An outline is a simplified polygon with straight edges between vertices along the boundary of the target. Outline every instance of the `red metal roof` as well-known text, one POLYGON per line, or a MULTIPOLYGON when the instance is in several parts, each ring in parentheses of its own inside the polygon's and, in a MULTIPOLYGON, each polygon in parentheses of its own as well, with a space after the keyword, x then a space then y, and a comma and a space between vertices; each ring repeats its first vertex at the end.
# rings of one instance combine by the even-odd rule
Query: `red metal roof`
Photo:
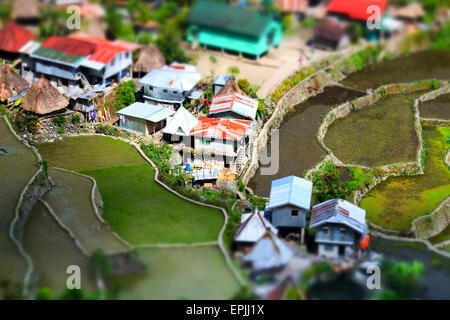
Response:
POLYGON ((277 4, 280 8, 282 12, 306 12, 306 11, 308 7, 308 1, 306 0, 277 0, 277 4))
POLYGON ((328 6, 328 11, 347 15, 349 18, 357 20, 367 20, 374 12, 367 12, 368 8, 373 5, 379 6, 381 13, 382 13, 386 6, 388 0, 331 0, 328 6))
POLYGON ((256 117, 256 113, 258 105, 258 101, 249 97, 236 93, 228 94, 217 95, 213 97, 211 105, 209 109, 209 114, 219 113, 231 110, 247 118, 253 119, 256 117))
POLYGON ((19 25, 12 21, 0 30, 0 50, 11 52, 17 52, 29 41, 34 39, 35 37, 34 35, 19 25))
POLYGON ((108 64, 119 52, 129 52, 140 48, 141 46, 136 44, 120 41, 110 41, 103 38, 78 34, 73 34, 75 35, 56 37, 52 37, 42 44, 42 47, 67 53, 72 55, 85 57, 89 56, 88 60, 104 64, 108 64))
POLYGON ((251 121, 245 120, 230 119, 212 118, 198 118, 199 121, 195 127, 191 130, 191 134, 195 136, 200 136, 212 138, 234 140, 241 140, 251 125, 251 121))

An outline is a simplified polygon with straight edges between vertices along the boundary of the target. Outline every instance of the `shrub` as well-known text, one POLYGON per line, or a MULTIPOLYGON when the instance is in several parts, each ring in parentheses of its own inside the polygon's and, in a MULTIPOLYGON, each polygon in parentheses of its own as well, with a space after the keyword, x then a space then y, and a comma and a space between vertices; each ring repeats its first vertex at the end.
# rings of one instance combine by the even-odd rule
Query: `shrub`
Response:
POLYGON ((308 28, 313 28, 317 25, 317 21, 311 18, 305 18, 302 22, 303 27, 308 28))
POLYGON ((44 287, 42 288, 40 288, 36 295, 36 299, 39 300, 48 300, 52 299, 52 293, 50 288, 44 287))
POLYGON ((231 74, 232 75, 238 75, 240 73, 240 69, 236 66, 231 66, 227 69, 227 73, 231 74))
POLYGON ((211 55, 209 58, 210 62, 214 64, 218 62, 217 58, 216 57, 211 55))
POLYGON ((57 133, 60 134, 64 134, 65 132, 64 126, 63 128, 62 126, 58 128, 57 133))
POLYGON ((136 87, 134 81, 130 80, 125 82, 124 82, 117 87, 116 86, 115 90, 117 94, 116 99, 114 105, 117 111, 125 107, 130 105, 136 101, 135 95, 136 87))
POLYGON ((435 90, 440 88, 441 86, 441 85, 440 81, 439 81, 435 79, 431 80, 431 88, 435 90))
POLYGON ((79 124, 81 122, 81 118, 79 114, 76 114, 72 116, 70 120, 72 124, 79 124))
POLYGON ((58 116, 54 116, 52 120, 54 124, 60 127, 62 127, 66 122, 66 118, 62 115, 56 115, 58 116))

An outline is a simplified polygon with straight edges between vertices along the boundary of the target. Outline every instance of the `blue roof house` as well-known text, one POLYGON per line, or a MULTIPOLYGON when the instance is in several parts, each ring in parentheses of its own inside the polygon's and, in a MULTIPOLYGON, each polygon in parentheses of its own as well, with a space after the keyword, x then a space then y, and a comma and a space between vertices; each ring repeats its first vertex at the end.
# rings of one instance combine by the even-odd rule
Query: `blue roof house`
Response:
POLYGON ((350 257, 353 253, 357 253, 359 249, 358 246, 361 235, 366 232, 366 211, 351 203, 345 200, 339 199, 333 199, 324 202, 313 207, 311 214, 310 228, 316 229, 315 241, 318 245, 318 252, 319 256, 323 256, 334 259, 341 259, 350 257))
POLYGON ((290 176, 272 181, 270 195, 268 204, 266 206, 265 215, 274 226, 280 229, 280 233, 284 229, 285 232, 301 232, 303 242, 304 230, 306 223, 306 214, 310 209, 313 183, 307 180, 294 176, 290 176))

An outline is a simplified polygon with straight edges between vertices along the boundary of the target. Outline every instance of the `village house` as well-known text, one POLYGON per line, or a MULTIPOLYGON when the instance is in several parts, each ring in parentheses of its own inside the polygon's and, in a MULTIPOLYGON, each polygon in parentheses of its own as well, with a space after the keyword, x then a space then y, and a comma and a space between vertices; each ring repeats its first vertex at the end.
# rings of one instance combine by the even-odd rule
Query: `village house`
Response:
POLYGON ((65 109, 69 105, 69 101, 61 95, 61 94, 49 81, 44 78, 40 78, 40 79, 36 81, 25 95, 20 105, 23 110, 33 113, 40 116, 45 115, 54 114, 65 109))
POLYGON ((23 46, 36 37, 31 33, 16 23, 12 21, 4 26, 0 31, 0 58, 7 60, 13 60, 17 59, 20 55, 20 51, 23 46))
POLYGON ((0 102, 7 104, 13 102, 18 104, 30 87, 30 84, 19 75, 9 66, 4 62, 0 69, 0 102))
POLYGON ((163 130, 163 138, 170 143, 189 147, 193 147, 193 138, 190 134, 191 130, 197 125, 198 119, 194 117, 191 113, 182 106, 181 106, 171 118, 167 122, 167 124, 163 130))
POLYGON ((290 176, 272 181, 269 201, 266 206, 265 211, 265 215, 268 220, 283 233, 301 233, 301 239, 303 243, 304 229, 306 225, 306 214, 310 209, 313 183, 307 180, 294 176, 290 176))
POLYGON ((147 135, 151 135, 164 128, 169 117, 175 114, 175 111, 155 104, 151 104, 136 102, 131 105, 116 112, 120 116, 119 123, 119 127, 147 135))
POLYGON ((209 108, 209 117, 216 117, 234 119, 250 120, 252 121, 256 119, 256 115, 258 106, 258 101, 247 96, 242 94, 236 93, 231 93, 227 94, 220 94, 213 97, 212 102, 209 108))
POLYGON ((366 222, 365 218, 366 214, 364 210, 345 200, 339 199, 332 199, 317 205, 313 206, 311 215, 310 228, 316 229, 315 241, 318 245, 318 254, 325 257, 335 259, 348 257, 358 251, 358 246, 361 239, 361 235, 366 232, 366 222))
POLYGON ((269 230, 256 242, 256 243, 248 254, 244 255, 243 262, 249 265, 254 273, 269 273, 278 272, 287 266, 294 254, 290 248, 285 243, 269 230))
POLYGON ((345 25, 339 23, 333 19, 326 19, 314 28, 313 38, 314 46, 318 48, 328 49, 339 50, 347 48, 350 44, 350 38, 347 33, 347 29, 345 25))
POLYGON ((151 101, 167 105, 173 108, 178 107, 188 102, 192 99, 198 99, 202 93, 198 91, 194 91, 196 84, 200 81, 201 77, 194 66, 184 64, 172 63, 171 65, 158 69, 154 69, 143 77, 138 83, 144 86, 143 93, 144 101, 151 101))
POLYGON ((379 30, 368 30, 366 21, 375 13, 367 9, 372 6, 377 6, 380 10, 380 19, 382 15, 387 4, 387 0, 368 0, 364 1, 358 0, 330 0, 329 4, 327 8, 328 16, 336 18, 341 22, 350 22, 350 21, 358 23, 362 26, 365 31, 365 36, 368 40, 373 41, 377 41, 381 34, 379 30))
POLYGON ((194 47, 197 44, 248 55, 255 57, 259 57, 267 52, 272 48, 278 46, 282 40, 282 30, 280 22, 273 18, 270 14, 262 13, 249 9, 241 8, 220 2, 212 1, 198 0, 191 8, 187 18, 188 30, 187 41, 193 43, 194 47))
POLYGON ((127 75, 132 76, 132 51, 139 49, 141 45, 119 41, 113 41, 86 35, 75 34, 68 36, 57 36, 51 37, 42 44, 31 42, 27 43, 21 50, 22 54, 22 75, 28 82, 33 83, 43 75, 61 92, 69 96, 83 89, 93 89, 97 85, 103 88, 113 82, 121 82, 127 75))
POLYGON ((194 145, 195 153, 193 167, 208 167, 220 169, 227 169, 235 173, 239 172, 246 161, 247 157, 246 152, 248 142, 251 132, 252 122, 247 120, 212 118, 200 118, 196 126, 192 129, 190 134, 194 137, 194 145))
POLYGON ((262 213, 256 210, 252 213, 247 213, 242 215, 241 220, 241 224, 238 228, 235 234, 234 239, 234 249, 248 248, 259 240, 269 231, 276 235, 278 231, 264 216, 262 213))

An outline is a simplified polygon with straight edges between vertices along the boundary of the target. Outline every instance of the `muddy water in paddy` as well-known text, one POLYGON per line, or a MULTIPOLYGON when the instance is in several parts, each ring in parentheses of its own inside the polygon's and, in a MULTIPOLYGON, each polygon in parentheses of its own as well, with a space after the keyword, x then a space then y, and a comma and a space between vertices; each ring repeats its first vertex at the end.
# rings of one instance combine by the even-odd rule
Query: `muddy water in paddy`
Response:
POLYGON ((420 108, 421 117, 428 118, 434 118, 450 120, 450 93, 449 93, 438 96, 436 99, 427 101, 422 104, 420 108))
POLYGON ((331 110, 334 106, 363 95, 360 91, 348 89, 336 86, 325 87, 324 92, 313 97, 295 107, 295 111, 290 112, 286 115, 280 128, 280 143, 279 148, 280 152, 279 169, 277 175, 261 175, 261 169, 259 169, 249 183, 249 187, 253 189, 256 194, 260 196, 268 196, 270 192, 271 181, 285 176, 292 175, 303 176, 305 171, 317 164, 326 153, 324 149, 319 145, 316 139, 316 134, 321 123, 321 116, 331 110))
POLYGON ((346 86, 362 89, 377 88, 382 85, 403 82, 410 82, 427 79, 440 79, 445 80, 450 79, 450 51, 434 51, 428 50, 389 60, 384 61, 367 66, 361 71, 353 73, 346 77, 342 82, 346 86))

